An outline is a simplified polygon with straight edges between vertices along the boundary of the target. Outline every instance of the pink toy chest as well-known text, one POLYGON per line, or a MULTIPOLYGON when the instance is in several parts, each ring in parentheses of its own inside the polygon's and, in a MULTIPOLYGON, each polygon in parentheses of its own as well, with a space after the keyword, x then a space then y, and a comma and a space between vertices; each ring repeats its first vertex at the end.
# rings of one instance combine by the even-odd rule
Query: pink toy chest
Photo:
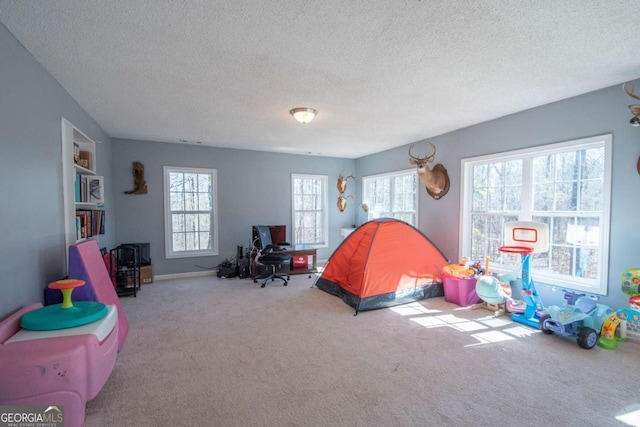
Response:
MULTIPOLYGON (((0 323, 0 405, 43 405, 64 407, 64 425, 68 427, 76 427, 84 425, 85 403, 96 396, 106 382, 112 371, 116 361, 118 345, 118 324, 117 320, 108 335, 100 342, 95 334, 71 335, 12 342, 6 342, 20 331, 19 320, 25 313, 41 307, 41 304, 33 304, 14 313, 0 323)), ((112 316, 117 316, 115 309, 112 316)))
POLYGON ((476 294, 476 277, 468 277, 460 278, 449 275, 443 272, 442 275, 445 298, 446 301, 454 303, 464 307, 479 303, 482 301, 476 294))

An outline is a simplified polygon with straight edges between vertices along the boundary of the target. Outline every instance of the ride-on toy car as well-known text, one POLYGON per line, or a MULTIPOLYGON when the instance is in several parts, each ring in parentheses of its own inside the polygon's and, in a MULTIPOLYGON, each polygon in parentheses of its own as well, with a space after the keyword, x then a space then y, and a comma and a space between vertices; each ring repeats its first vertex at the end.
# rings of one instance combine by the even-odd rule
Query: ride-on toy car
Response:
POLYGON ((540 330, 546 334, 550 334, 557 333, 564 336, 573 336, 577 337, 577 344, 584 349, 591 349, 597 344, 599 331, 600 331, 603 323, 613 311, 611 308, 605 305, 596 303, 594 299, 571 291, 565 291, 565 297, 566 303, 560 306, 554 305, 545 309, 545 314, 540 318, 539 325, 540 330))

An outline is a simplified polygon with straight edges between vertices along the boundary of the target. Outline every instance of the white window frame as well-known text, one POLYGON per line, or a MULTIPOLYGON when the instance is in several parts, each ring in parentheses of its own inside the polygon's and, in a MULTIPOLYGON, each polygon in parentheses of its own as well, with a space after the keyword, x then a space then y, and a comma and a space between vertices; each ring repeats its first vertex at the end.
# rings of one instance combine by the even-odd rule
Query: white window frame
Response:
MULTIPOLYGON (((598 272, 595 279, 591 279, 574 276, 557 274, 547 270, 536 269, 531 262, 531 276, 535 282, 601 295, 607 295, 608 289, 609 246, 612 168, 612 134, 602 135, 512 151, 464 159, 461 162, 461 181, 464 185, 461 192, 460 243, 459 258, 471 255, 471 240, 472 178, 472 168, 477 165, 521 159, 523 160, 521 204, 520 212, 514 212, 520 221, 531 221, 534 216, 549 216, 559 217, 565 214, 570 217, 598 216, 602 225, 598 238, 598 272), (534 211, 532 181, 533 180, 532 159, 537 156, 582 150, 597 147, 604 147, 603 195, 601 212, 585 211, 534 211)), ((514 272, 519 264, 501 264, 492 260, 492 271, 514 272)), ((509 215, 513 212, 497 211, 494 215, 509 215)), ((520 256, 511 256, 511 262, 520 262, 520 256)), ((554 237, 550 236, 550 246, 554 237)), ((505 261, 509 256, 504 256, 505 261)))
MULTIPOLYGON (((367 214, 367 219, 370 220, 376 219, 382 217, 391 217, 393 218, 396 211, 393 211, 393 200, 394 196, 393 183, 393 178, 414 175, 416 183, 415 192, 415 211, 413 211, 414 219, 413 223, 408 221, 404 221, 418 228, 419 224, 419 212, 420 182, 415 168, 412 168, 404 170, 366 176, 362 178, 362 202, 367 205, 368 209, 367 214), (377 210, 371 201, 372 197, 369 193, 368 195, 369 181, 389 179, 390 183, 390 193, 389 197, 391 205, 391 211, 387 212, 377 210)), ((402 213, 411 213, 411 211, 402 211, 402 213)))
POLYGON ((218 215, 217 188, 218 184, 217 177, 217 169, 196 168, 182 167, 164 166, 164 202, 165 236, 165 255, 167 259, 218 255, 218 215), (194 173, 210 175, 212 180, 211 209, 203 212, 209 212, 211 215, 211 229, 212 237, 211 241, 212 247, 209 249, 185 251, 174 251, 173 246, 172 211, 171 207, 169 175, 176 172, 181 173, 194 173))
POLYGON ((329 214, 328 207, 328 175, 301 174, 291 173, 291 195, 292 217, 291 240, 293 245, 304 245, 310 247, 317 248, 328 247, 328 218, 329 214), (321 235, 322 235, 321 241, 311 242, 301 242, 297 240, 296 218, 296 214, 302 211, 296 206, 295 193, 295 181, 299 179, 307 179, 320 180, 322 187, 322 207, 321 211, 323 216, 321 235))

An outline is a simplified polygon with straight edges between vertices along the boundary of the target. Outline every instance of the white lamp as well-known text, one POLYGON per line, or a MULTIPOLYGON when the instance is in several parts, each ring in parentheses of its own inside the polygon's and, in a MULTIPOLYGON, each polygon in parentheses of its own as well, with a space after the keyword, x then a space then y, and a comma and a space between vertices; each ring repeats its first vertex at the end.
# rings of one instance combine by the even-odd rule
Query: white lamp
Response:
POLYGON ((305 124, 311 122, 314 118, 318 111, 312 108, 302 107, 300 108, 295 108, 290 110, 290 114, 300 123, 305 124))

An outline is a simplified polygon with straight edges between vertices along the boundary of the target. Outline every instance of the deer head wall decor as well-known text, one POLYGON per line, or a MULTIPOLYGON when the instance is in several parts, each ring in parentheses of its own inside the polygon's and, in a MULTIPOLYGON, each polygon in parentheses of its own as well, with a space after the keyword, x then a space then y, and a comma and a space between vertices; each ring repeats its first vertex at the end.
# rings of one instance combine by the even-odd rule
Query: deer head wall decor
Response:
MULTIPOLYGON (((640 104, 633 104, 628 107, 634 116, 630 120, 630 124, 633 126, 640 126, 640 104)), ((622 88, 625 93, 635 99, 640 100, 640 96, 634 93, 635 87, 635 82, 633 82, 629 91, 626 87, 627 83, 623 84, 622 88)), ((637 161, 637 171, 640 175, 640 156, 637 161)))
POLYGON ((338 190, 341 194, 345 192, 347 188, 347 181, 350 177, 351 178, 355 180, 355 176, 351 175, 345 177, 340 174, 337 181, 337 188, 338 190))
POLYGON ((340 195, 338 198, 337 202, 337 206, 340 212, 342 212, 346 209, 347 205, 347 199, 352 198, 354 197, 351 195, 345 197, 344 195, 340 195))
POLYGON ((429 169, 428 165, 434 161, 436 152, 436 146, 430 142, 429 143, 434 152, 430 155, 422 157, 417 157, 412 155, 411 151, 413 144, 409 147, 408 152, 410 159, 410 163, 417 166, 417 170, 420 181, 424 184, 429 195, 437 200, 447 194, 450 186, 450 182, 446 168, 441 164, 436 164, 433 168, 429 169))
MULTIPOLYGON (((633 115, 634 116, 630 121, 631 126, 640 126, 640 105, 634 104, 628 107, 633 115)), ((627 83, 623 84, 622 88, 625 93, 635 99, 640 100, 640 96, 634 93, 635 87, 635 82, 633 82, 629 91, 626 87, 627 83)))

